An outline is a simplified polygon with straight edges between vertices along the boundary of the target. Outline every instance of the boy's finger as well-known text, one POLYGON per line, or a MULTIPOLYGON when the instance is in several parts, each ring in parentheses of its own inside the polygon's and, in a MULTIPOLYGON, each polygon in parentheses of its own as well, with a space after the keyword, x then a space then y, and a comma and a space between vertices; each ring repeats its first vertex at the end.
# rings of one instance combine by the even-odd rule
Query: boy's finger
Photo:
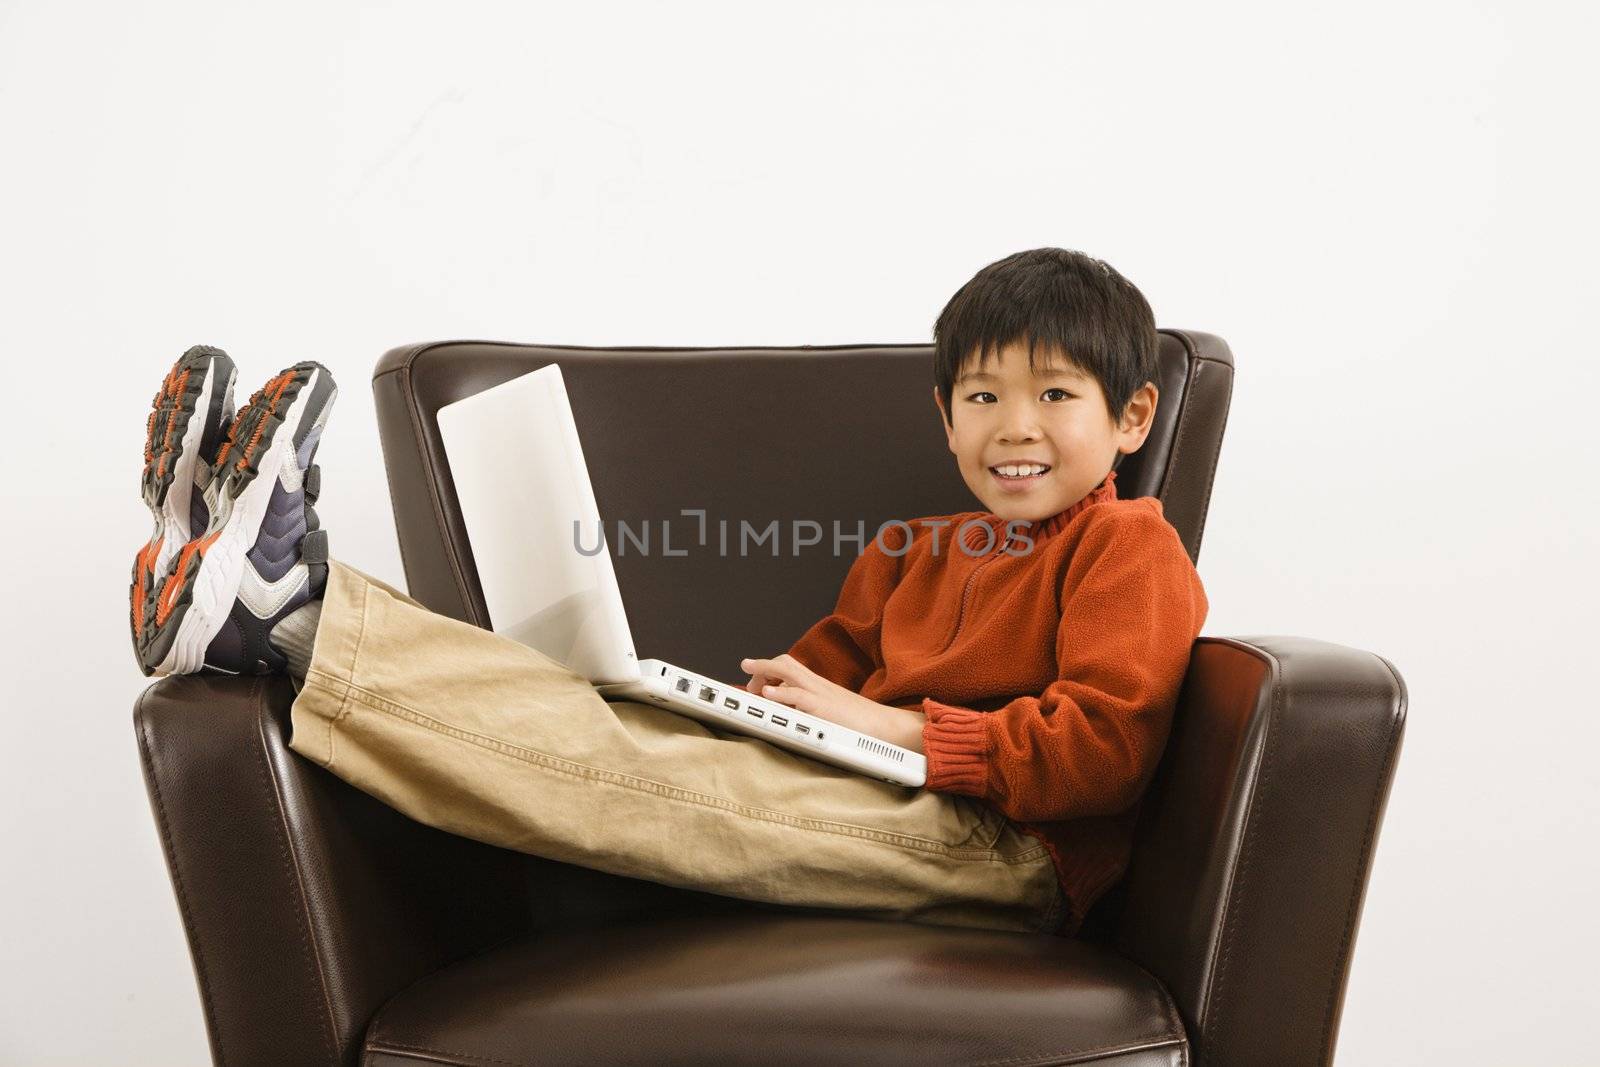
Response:
POLYGON ((773 684, 767 687, 768 691, 764 691, 759 694, 765 697, 798 709, 800 701, 806 698, 805 691, 792 686, 780 684, 773 684))

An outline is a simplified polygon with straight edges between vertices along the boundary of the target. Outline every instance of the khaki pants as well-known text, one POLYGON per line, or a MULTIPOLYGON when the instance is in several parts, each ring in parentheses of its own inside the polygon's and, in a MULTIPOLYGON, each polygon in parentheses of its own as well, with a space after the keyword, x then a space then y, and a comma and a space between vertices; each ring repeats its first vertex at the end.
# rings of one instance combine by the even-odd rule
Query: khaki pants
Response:
POLYGON ((740 898, 933 924, 1056 933, 1066 912, 1052 863, 1044 846, 986 804, 972 798, 892 785, 799 756, 753 737, 721 731, 645 702, 604 700, 584 678, 538 650, 435 613, 378 580, 332 560, 309 673, 292 707, 292 749, 421 823, 495 845, 619 875, 740 898))

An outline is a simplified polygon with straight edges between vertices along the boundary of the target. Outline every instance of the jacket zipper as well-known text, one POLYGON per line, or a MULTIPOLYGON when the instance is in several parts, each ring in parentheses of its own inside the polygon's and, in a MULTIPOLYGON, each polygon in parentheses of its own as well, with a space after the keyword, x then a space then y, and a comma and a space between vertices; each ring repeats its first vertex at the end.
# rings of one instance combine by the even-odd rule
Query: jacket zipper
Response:
POLYGON ((948 650, 953 644, 959 634, 971 588, 980 569, 1001 556, 1009 546, 1014 536, 1008 533, 1004 542, 995 552, 976 565, 970 574, 964 586, 962 599, 958 611, 958 615, 954 629, 950 638, 942 649, 941 653, 948 650))

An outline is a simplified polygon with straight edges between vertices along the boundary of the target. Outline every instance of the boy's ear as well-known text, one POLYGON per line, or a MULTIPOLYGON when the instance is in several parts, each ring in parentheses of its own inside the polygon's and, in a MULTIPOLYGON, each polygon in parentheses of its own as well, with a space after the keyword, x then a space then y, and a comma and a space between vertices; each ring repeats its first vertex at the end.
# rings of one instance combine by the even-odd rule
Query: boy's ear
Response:
POLYGON ((1153 382, 1147 382, 1129 400, 1119 427, 1119 452, 1129 454, 1139 451, 1153 426, 1154 416, 1159 400, 1159 391, 1153 382))
POLYGON ((955 452, 953 428, 943 403, 939 389, 936 384, 933 388, 933 394, 935 405, 939 412, 942 427, 946 433, 949 450, 955 452))

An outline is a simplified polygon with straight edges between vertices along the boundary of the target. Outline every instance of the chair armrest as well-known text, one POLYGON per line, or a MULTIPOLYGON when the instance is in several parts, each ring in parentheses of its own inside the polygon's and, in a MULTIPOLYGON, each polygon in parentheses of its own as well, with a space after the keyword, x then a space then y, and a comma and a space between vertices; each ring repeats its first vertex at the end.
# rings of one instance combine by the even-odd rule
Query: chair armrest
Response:
POLYGON ((146 785, 187 936, 214 1059, 227 1064, 343 1064, 355 1062, 369 1018, 390 996, 426 973, 530 929, 529 858, 421 826, 296 755, 287 746, 292 688, 284 677, 240 678, 194 675, 164 679, 146 689, 136 703, 134 718, 146 785))
POLYGON ((1324 1064, 1332 1061, 1355 936, 1377 837, 1401 744, 1407 703, 1405 684, 1390 662, 1374 654, 1303 637, 1203 638, 1195 645, 1162 766, 1147 793, 1116 937, 1117 947, 1164 981, 1181 1009, 1198 1064, 1324 1064))

